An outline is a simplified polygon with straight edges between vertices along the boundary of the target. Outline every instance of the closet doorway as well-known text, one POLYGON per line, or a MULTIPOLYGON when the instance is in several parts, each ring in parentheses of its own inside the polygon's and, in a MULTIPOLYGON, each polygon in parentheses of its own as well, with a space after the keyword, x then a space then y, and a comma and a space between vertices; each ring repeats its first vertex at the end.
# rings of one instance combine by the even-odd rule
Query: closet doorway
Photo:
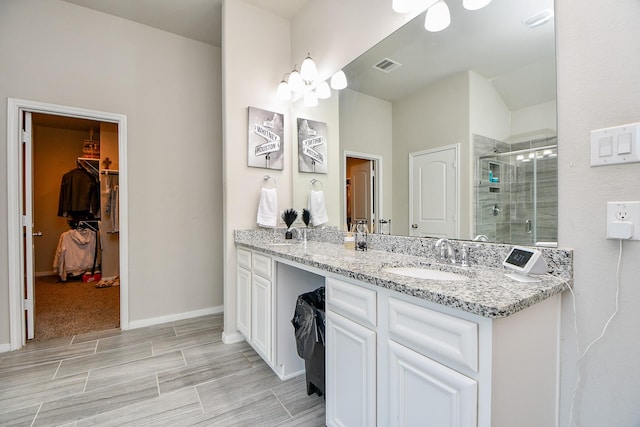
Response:
POLYGON ((119 266, 118 167, 117 124, 85 119, 38 113, 32 113, 33 203, 33 237, 34 293, 34 340, 43 340, 108 329, 119 328, 119 266))
POLYGON ((126 117, 122 115, 28 101, 9 99, 8 118, 8 175, 9 243, 14 248, 9 255, 9 278, 11 349, 18 349, 29 339, 43 339, 111 328, 128 329, 128 292, 127 237, 126 216, 126 178, 119 170, 126 170, 126 117), (64 175, 94 178, 93 194, 98 203, 85 210, 64 197, 64 175), (84 247, 81 253, 69 254, 70 242, 84 247), (39 331, 40 320, 55 323, 39 331), (85 244, 93 249, 87 252, 85 244))

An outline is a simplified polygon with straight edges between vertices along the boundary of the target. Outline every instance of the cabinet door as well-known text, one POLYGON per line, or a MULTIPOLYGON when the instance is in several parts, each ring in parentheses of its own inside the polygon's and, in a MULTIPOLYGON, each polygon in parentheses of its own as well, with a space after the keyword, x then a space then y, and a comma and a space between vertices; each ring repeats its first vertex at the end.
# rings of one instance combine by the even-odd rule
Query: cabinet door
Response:
POLYGON ((326 319, 326 333, 327 337, 326 348, 326 421, 328 426, 376 426, 376 336, 375 332, 337 314, 329 309, 326 319))
POLYGON ((396 342, 389 341, 389 425, 398 426, 419 426, 423 425, 436 426, 469 427, 477 425, 477 382, 396 342))
POLYGON ((271 363, 272 358, 271 353, 271 324, 272 314, 271 310, 272 304, 271 297, 272 287, 270 281, 254 274, 252 276, 251 319, 252 324, 251 337, 251 343, 254 348, 267 363, 271 363))
POLYGON ((236 281, 237 285, 237 325, 238 331, 242 333, 248 341, 251 341, 251 278, 251 272, 245 268, 239 267, 237 269, 237 277, 236 281))

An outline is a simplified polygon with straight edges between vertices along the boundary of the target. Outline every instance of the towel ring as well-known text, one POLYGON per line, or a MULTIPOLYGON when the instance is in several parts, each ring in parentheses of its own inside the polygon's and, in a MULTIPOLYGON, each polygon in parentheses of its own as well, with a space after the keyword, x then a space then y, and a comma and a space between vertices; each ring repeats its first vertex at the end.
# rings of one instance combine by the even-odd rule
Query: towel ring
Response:
POLYGON ((319 184, 320 186, 320 190, 323 190, 323 187, 322 182, 316 179, 311 179, 311 186, 312 190, 315 184, 319 184))
POLYGON ((275 188, 277 184, 276 180, 272 177, 269 175, 264 175, 263 180, 262 187, 266 189, 265 184, 267 184, 270 180, 273 181, 273 187, 271 188, 275 188))

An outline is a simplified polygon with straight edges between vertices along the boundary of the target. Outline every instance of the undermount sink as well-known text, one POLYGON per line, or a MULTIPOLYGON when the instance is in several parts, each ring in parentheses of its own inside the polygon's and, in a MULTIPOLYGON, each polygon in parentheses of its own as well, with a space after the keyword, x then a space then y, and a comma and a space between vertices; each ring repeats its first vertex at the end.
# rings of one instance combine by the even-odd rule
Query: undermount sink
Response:
POLYGON ((410 277, 422 279, 426 279, 446 281, 459 281, 468 279, 466 276, 450 272, 418 267, 388 267, 383 269, 384 272, 410 277))
POLYGON ((268 243, 268 246, 291 246, 296 245, 299 243, 293 242, 274 242, 272 243, 268 243))

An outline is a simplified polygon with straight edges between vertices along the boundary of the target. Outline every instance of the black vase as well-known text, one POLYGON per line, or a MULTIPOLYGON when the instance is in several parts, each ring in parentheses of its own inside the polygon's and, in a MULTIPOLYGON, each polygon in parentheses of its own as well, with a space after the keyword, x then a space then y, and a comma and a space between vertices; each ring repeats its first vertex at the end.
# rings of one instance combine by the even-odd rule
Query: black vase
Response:
POLYGON ((285 233, 285 239, 292 239, 292 232, 288 230, 285 233))

